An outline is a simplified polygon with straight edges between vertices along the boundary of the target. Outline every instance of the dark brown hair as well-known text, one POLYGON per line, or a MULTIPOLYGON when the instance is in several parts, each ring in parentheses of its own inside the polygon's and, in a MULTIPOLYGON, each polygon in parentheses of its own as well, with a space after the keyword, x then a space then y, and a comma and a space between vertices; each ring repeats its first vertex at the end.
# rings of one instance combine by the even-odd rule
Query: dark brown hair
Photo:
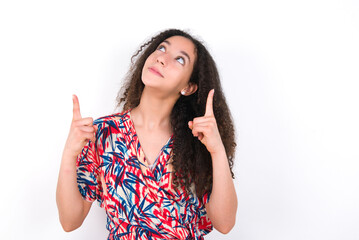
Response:
POLYGON ((213 109, 217 124, 226 152, 232 176, 234 179, 234 175, 232 170, 236 144, 235 141, 235 133, 232 118, 223 93, 216 65, 210 54, 202 43, 187 33, 183 31, 175 29, 170 29, 160 33, 141 46, 137 52, 131 58, 132 65, 127 75, 124 87, 118 94, 117 99, 119 108, 123 103, 123 111, 136 107, 140 103, 140 99, 144 86, 141 79, 143 67, 148 56, 156 50, 159 44, 170 37, 175 36, 183 36, 190 40, 194 43, 196 52, 196 59, 191 77, 189 81, 198 85, 198 90, 190 96, 180 96, 172 109, 171 118, 171 124, 174 135, 173 158, 174 177, 173 182, 175 186, 184 185, 189 192, 193 183, 197 196, 201 198, 205 192, 212 190, 212 160, 210 154, 205 147, 192 133, 188 126, 188 122, 197 117, 203 116, 205 112, 207 97, 210 90, 215 89, 213 104, 213 109))

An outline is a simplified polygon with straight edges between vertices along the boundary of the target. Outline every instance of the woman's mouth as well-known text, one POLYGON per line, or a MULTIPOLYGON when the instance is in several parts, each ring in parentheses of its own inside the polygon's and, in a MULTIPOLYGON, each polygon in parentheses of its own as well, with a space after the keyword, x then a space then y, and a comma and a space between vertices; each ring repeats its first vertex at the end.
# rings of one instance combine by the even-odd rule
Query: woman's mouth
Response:
POLYGON ((150 72, 154 73, 154 74, 159 76, 163 78, 163 75, 154 67, 150 67, 148 68, 150 72))

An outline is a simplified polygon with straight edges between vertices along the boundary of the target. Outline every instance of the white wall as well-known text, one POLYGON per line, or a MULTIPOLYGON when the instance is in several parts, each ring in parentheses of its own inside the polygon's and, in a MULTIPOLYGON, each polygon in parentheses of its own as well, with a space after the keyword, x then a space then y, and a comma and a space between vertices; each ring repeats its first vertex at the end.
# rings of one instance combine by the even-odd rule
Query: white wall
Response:
POLYGON ((66 139, 72 115, 71 94, 76 93, 79 97, 83 116, 99 117, 114 112, 116 94, 129 65, 131 55, 144 40, 161 30, 172 27, 187 29, 205 40, 217 63, 222 77, 224 90, 233 113, 238 134, 238 145, 235 168, 235 181, 239 202, 236 226, 227 236, 214 231, 205 239, 280 240, 359 239, 359 154, 358 150, 359 138, 358 88, 359 72, 359 6, 358 1, 341 0, 333 1, 316 0, 294 1, 183 1, 1 1, 0 6, 0 51, 1 155, 0 239, 106 239, 105 216, 101 208, 94 205, 82 228, 70 233, 64 233, 58 220, 55 192, 62 150, 66 139))

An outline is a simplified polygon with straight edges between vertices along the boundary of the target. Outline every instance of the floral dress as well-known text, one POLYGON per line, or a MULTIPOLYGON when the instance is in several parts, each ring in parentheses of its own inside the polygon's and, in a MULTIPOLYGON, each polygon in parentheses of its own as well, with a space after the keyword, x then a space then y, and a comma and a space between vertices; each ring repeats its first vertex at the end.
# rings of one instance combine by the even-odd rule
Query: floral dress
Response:
POLYGON ((147 162, 135 130, 130 114, 130 110, 96 119, 94 123, 98 128, 95 142, 89 141, 77 158, 77 179, 79 190, 84 199, 91 202, 97 200, 101 207, 105 209, 107 216, 107 228, 109 232, 108 240, 147 239, 151 240, 166 239, 194 239, 199 240, 213 229, 212 223, 207 217, 204 205, 209 201, 209 191, 200 199, 192 192, 188 193, 184 188, 174 188, 172 184, 173 175, 171 162, 172 158, 173 135, 163 147, 152 168, 147 162))

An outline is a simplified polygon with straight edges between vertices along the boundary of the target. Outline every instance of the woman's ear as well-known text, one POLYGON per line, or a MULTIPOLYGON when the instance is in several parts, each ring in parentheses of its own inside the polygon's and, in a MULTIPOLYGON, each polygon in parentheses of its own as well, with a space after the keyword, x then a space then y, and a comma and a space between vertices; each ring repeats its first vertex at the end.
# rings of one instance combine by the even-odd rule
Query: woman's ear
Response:
POLYGON ((196 92, 198 88, 197 84, 192 82, 189 82, 187 87, 185 88, 181 91, 181 95, 188 96, 196 92))

